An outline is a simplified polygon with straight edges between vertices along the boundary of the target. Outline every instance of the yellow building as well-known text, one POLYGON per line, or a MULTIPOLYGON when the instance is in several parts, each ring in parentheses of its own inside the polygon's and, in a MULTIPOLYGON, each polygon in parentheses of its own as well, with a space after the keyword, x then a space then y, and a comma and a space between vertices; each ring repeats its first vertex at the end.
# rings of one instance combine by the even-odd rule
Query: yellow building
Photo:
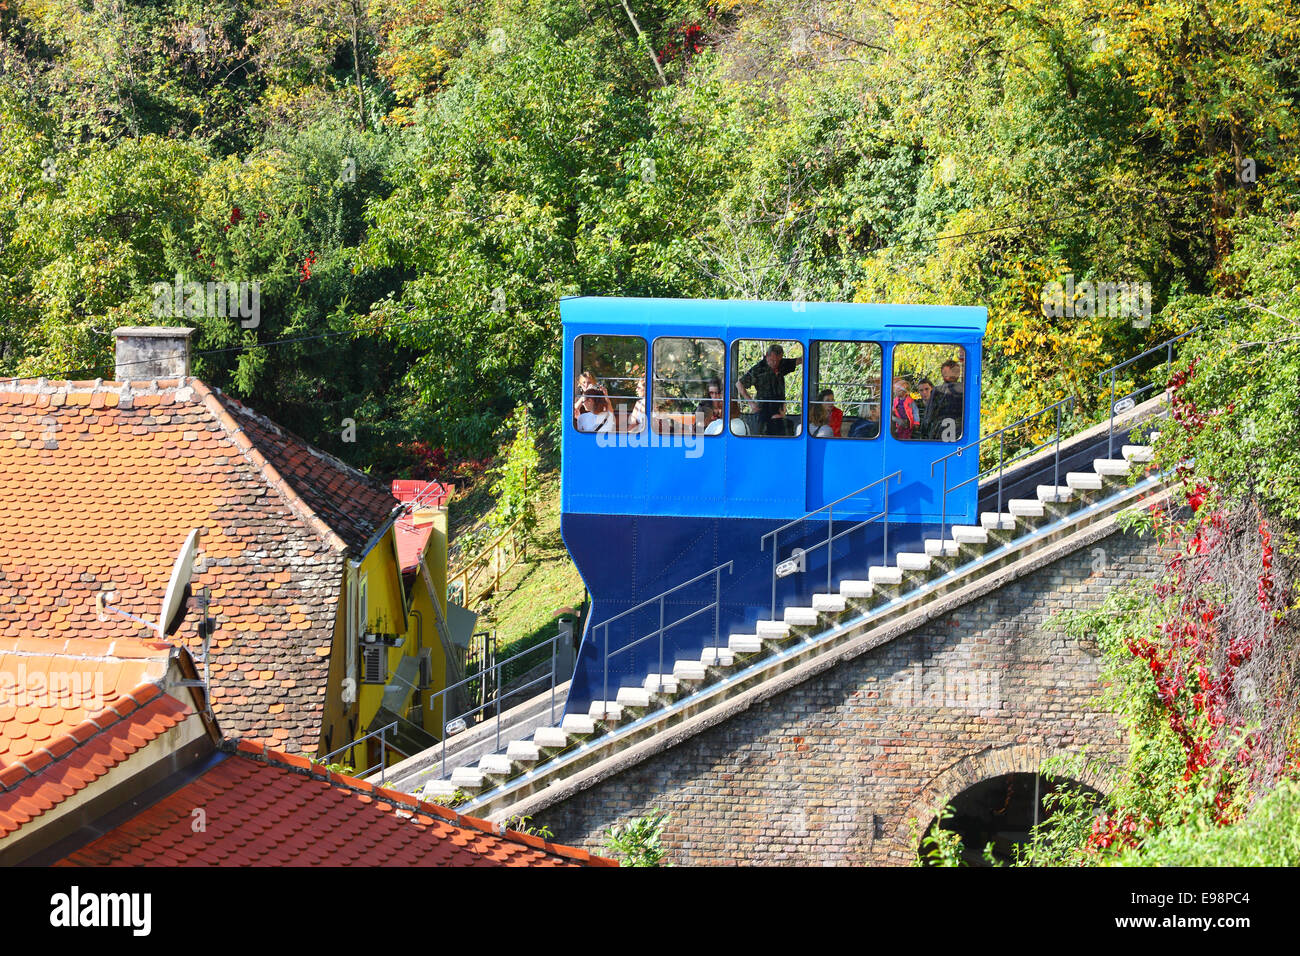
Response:
POLYGON ((360 771, 392 763, 437 744, 446 718, 460 713, 459 698, 448 707, 439 691, 461 679, 458 659, 448 623, 447 588, 448 521, 445 503, 452 486, 417 482, 394 482, 394 494, 408 510, 377 532, 359 557, 348 562, 344 587, 346 613, 340 615, 338 661, 352 664, 356 672, 337 674, 342 691, 339 714, 354 731, 355 745, 330 757, 330 762, 344 764, 360 771))

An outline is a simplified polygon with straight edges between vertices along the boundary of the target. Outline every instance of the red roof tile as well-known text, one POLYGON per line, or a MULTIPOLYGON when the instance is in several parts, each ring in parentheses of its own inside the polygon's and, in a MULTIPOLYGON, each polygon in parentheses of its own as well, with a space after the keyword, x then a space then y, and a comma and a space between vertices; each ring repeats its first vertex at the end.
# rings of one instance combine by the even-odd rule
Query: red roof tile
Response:
POLYGON ((487 822, 416 800, 410 795, 380 788, 320 768, 304 769, 282 754, 243 742, 225 748, 230 754, 193 781, 62 860, 56 865, 271 865, 612 866, 613 861, 509 830, 499 833, 487 822), (199 805, 205 810, 206 827, 195 833, 193 811, 199 805))
MULTIPOLYGON (((215 627, 211 659, 212 705, 225 730, 279 742, 288 750, 318 751, 333 633, 346 553, 364 545, 398 505, 389 490, 192 378, 183 382, 91 383, 0 381, 0 549, 0 637, 138 637, 148 632, 115 613, 98 620, 93 600, 100 591, 116 591, 116 606, 146 620, 156 620, 176 554, 192 527, 203 529, 191 590, 209 589, 215 627)), ((197 614, 189 613, 173 636, 178 643, 197 646, 197 614)))
POLYGON ((173 648, 165 643, 118 639, 102 641, 57 641, 40 638, 0 638, 0 779, 0 840, 75 794, 193 713, 188 707, 162 691, 157 682, 165 678, 173 648))

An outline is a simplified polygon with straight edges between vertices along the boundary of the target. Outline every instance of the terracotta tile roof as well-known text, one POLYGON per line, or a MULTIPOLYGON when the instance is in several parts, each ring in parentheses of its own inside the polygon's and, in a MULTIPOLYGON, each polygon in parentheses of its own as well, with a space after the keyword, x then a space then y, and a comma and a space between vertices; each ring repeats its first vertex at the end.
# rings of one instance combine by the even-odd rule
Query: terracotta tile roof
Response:
MULTIPOLYGON (((118 614, 98 621, 93 600, 98 591, 117 591, 117 607, 148 620, 156 620, 175 556, 191 528, 203 529, 191 590, 209 589, 215 627, 211 665, 213 708, 226 731, 267 740, 287 750, 318 749, 334 625, 346 554, 382 525, 396 502, 386 488, 306 445, 194 379, 142 383, 0 381, 0 637, 140 636, 148 632, 118 614)), ((196 647, 197 614, 189 613, 172 639, 196 647)))
POLYGON ((359 552, 390 515, 398 504, 386 484, 371 478, 331 455, 317 449, 283 429, 230 396, 215 390, 210 394, 228 411, 257 449, 292 488, 299 498, 351 549, 359 552))
POLYGON ((614 862, 511 830, 499 835, 490 824, 357 779, 328 772, 300 756, 277 753, 244 740, 235 751, 183 787, 62 860, 57 865, 107 866, 117 865, 534 866, 610 866, 614 862), (193 829, 193 808, 204 808, 207 824, 200 833, 193 829))
POLYGON ((129 640, 66 640, 0 638, 0 839, 5 838, 91 784, 136 751, 181 722, 194 711, 161 690, 173 648, 164 643, 129 640))

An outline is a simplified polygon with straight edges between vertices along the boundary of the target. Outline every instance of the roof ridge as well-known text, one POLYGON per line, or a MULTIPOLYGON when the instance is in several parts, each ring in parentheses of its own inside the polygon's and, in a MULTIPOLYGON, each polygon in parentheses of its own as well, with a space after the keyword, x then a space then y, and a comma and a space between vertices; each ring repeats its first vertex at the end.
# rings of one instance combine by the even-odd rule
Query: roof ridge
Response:
POLYGON ((170 657, 178 646, 165 641, 118 637, 107 638, 68 638, 61 641, 57 638, 27 637, 0 637, 0 653, 20 657, 53 657, 85 661, 110 662, 170 657), (119 653, 119 645, 127 645, 122 651, 130 650, 133 644, 145 653, 119 653), (102 647, 102 652, 94 653, 102 647))
POLYGON ((391 495, 391 485, 363 472, 329 452, 319 448, 306 439, 287 429, 262 413, 256 411, 241 400, 213 386, 210 390, 217 396, 224 397, 237 405, 239 413, 253 419, 282 437, 288 437, 300 443, 315 457, 325 460, 356 478, 374 485, 378 488, 386 488, 391 495))
POLYGON ((346 554, 349 550, 348 545, 301 497, 259 449, 210 388, 199 379, 191 379, 195 394, 201 404, 212 414, 228 437, 246 459, 260 472, 263 479, 282 496, 291 511, 322 539, 335 553, 346 554))
POLYGON ((81 380, 50 379, 43 376, 34 378, 7 377, 0 379, 0 391, 16 391, 22 394, 50 394, 69 391, 103 391, 113 393, 127 392, 149 395, 182 390, 196 380, 192 375, 176 378, 129 380, 105 380, 100 378, 81 380))
POLYGON ((538 836, 519 832, 483 819, 460 814, 450 808, 424 801, 410 794, 378 786, 369 781, 331 771, 327 766, 300 755, 273 750, 260 741, 232 738, 222 742, 222 750, 270 765, 279 766, 287 770, 381 800, 397 808, 424 813, 456 826, 472 830, 594 866, 616 866, 617 862, 578 848, 549 842, 538 836))

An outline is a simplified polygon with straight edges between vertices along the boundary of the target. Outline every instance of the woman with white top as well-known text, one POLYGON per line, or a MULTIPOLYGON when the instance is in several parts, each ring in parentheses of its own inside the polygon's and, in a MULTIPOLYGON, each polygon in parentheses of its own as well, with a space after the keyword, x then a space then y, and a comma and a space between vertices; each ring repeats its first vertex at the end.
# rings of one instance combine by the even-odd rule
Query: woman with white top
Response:
POLYGON ((576 427, 579 432, 594 433, 598 432, 607 433, 615 431, 615 415, 610 406, 606 391, 602 388, 589 388, 584 392, 580 405, 582 410, 577 419, 576 427))

